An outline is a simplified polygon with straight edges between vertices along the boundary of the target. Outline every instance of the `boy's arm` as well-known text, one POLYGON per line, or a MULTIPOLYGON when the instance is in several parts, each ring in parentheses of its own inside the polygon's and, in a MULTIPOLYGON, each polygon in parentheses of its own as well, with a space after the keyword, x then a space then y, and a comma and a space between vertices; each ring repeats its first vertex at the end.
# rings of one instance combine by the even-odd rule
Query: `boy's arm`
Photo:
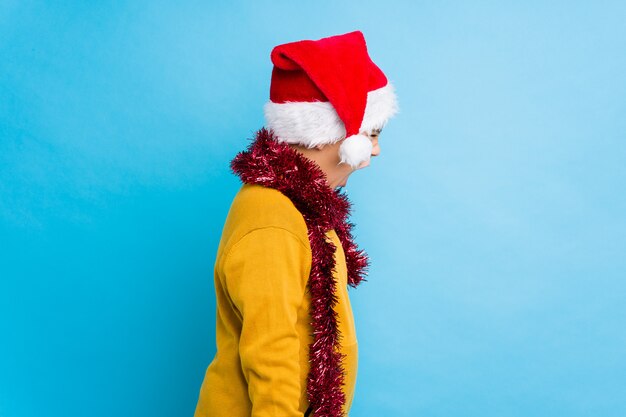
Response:
POLYGON ((242 316, 242 327, 239 348, 242 370, 248 385, 248 390, 252 406, 252 417, 302 417, 303 413, 298 410, 304 381, 300 381, 300 353, 301 343, 296 328, 298 313, 303 301, 311 265, 311 252, 297 236, 288 230, 277 227, 265 227, 249 232, 230 249, 224 264, 224 277, 227 289, 234 304, 242 316))

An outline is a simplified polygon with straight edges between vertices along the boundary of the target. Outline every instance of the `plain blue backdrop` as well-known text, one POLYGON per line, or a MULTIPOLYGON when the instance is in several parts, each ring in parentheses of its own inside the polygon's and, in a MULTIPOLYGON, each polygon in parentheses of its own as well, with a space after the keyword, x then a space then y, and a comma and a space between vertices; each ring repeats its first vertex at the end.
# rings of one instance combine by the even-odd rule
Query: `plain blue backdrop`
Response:
POLYGON ((467 1, 163 2, 157 1, 43 2, 3 0, 0 4, 0 417, 192 416, 204 372, 215 352, 215 306, 212 271, 223 222, 240 183, 227 164, 263 124, 262 106, 268 99, 271 70, 270 51, 276 44, 363 30, 371 56, 396 86, 401 111, 380 135, 381 155, 351 177, 346 188, 352 202, 355 238, 373 259, 367 282, 351 292, 360 348, 359 374, 351 416, 507 417, 564 416, 626 416, 626 3, 621 1, 467 1))

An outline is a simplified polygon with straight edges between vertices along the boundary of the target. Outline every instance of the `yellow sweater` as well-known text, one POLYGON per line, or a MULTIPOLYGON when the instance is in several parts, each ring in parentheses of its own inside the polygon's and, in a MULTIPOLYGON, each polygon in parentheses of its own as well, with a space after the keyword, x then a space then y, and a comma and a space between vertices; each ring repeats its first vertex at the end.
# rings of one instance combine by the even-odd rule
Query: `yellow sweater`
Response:
MULTIPOLYGON (((243 184, 233 201, 225 223, 217 253, 214 274, 217 309, 216 335, 217 353, 207 369, 200 391, 194 417, 302 417, 309 405, 306 390, 306 382, 309 369, 308 352, 312 337, 309 312, 310 298, 307 285, 312 262, 312 256, 306 223, 302 215, 288 198, 277 190, 253 184, 243 184)), ((344 412, 347 417, 352 403, 356 383, 358 354, 355 326, 348 294, 346 261, 341 242, 332 228, 326 235, 338 247, 335 253, 338 302, 335 306, 342 350, 347 355, 343 363, 346 372, 344 390, 346 397, 344 412)))

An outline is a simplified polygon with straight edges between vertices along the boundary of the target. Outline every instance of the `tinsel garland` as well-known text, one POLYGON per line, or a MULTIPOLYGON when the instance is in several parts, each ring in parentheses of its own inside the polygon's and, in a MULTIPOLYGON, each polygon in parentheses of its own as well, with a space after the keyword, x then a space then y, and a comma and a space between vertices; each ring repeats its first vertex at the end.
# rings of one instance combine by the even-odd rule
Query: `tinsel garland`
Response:
POLYGON ((313 332, 313 340, 309 347, 310 370, 307 379, 307 395, 314 417, 341 417, 345 398, 343 389, 345 370, 343 366, 344 355, 340 351, 340 336, 337 325, 337 314, 333 309, 338 301, 336 294, 337 283, 334 277, 335 265, 334 255, 336 247, 324 234, 334 228, 345 252, 349 286, 356 288, 365 278, 369 264, 369 256, 354 243, 352 235, 353 224, 348 221, 352 204, 341 188, 332 189, 327 183, 327 176, 316 163, 287 145, 276 140, 272 130, 260 128, 246 151, 239 152, 230 163, 230 168, 244 183, 255 184, 276 189, 289 198, 303 216, 307 226, 312 255, 311 273, 307 284, 311 295, 310 322, 313 332))

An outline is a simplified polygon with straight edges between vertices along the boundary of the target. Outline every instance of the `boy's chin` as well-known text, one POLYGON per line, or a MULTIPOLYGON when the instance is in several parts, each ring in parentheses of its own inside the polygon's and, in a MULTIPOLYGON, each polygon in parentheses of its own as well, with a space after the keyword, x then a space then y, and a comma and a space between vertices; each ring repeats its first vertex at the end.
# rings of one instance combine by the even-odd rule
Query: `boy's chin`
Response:
POLYGON ((344 178, 343 180, 338 183, 335 187, 336 188, 342 188, 346 186, 347 182, 347 178, 344 178))

